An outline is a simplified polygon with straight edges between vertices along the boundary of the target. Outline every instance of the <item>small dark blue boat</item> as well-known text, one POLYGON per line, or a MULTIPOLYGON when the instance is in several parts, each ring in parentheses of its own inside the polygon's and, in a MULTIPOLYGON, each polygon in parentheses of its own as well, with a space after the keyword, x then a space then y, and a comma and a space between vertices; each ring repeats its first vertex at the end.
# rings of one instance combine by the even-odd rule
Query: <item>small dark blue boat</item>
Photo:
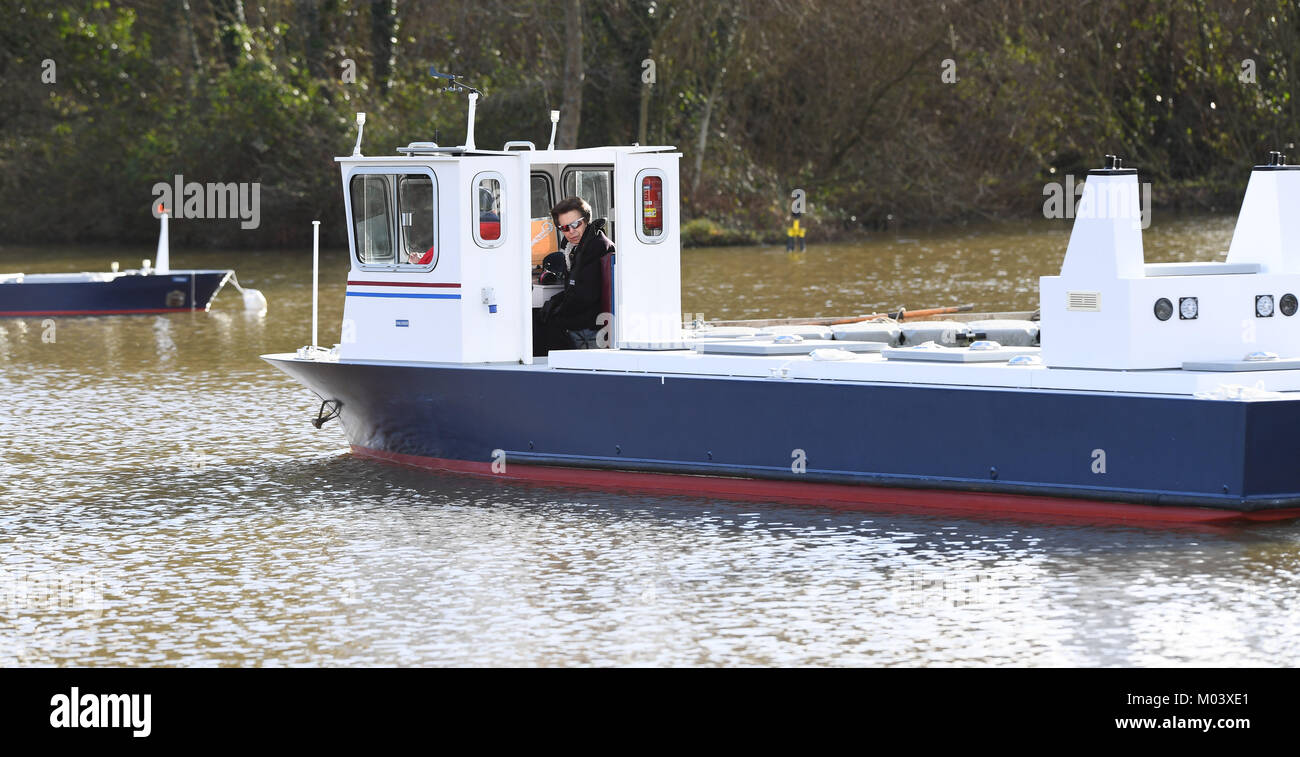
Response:
POLYGON ((244 293, 245 307, 265 309, 265 300, 258 291, 239 287, 233 270, 170 269, 169 262, 167 212, 160 213, 160 239, 154 267, 144 260, 141 269, 118 271, 116 262, 110 272, 22 274, 0 274, 0 317, 83 316, 129 314, 150 314, 189 311, 207 311, 220 290, 229 282, 244 293))
POLYGON ((182 311, 208 310, 217 293, 234 275, 233 270, 173 270, 166 272, 131 270, 122 272, 90 273, 18 274, 0 275, 0 317, 66 316, 165 313, 182 311))

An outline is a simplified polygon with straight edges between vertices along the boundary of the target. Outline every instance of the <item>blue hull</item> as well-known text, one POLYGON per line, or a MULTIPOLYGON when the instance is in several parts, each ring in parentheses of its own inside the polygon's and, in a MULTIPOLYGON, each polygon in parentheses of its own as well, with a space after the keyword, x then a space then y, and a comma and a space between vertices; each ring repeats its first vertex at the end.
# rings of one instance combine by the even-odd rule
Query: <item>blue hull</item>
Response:
POLYGON ((1300 505, 1300 466, 1295 465, 1300 401, 1238 402, 1141 395, 578 372, 519 367, 396 366, 268 359, 324 399, 342 401, 340 420, 353 448, 403 460, 426 459, 489 465, 498 449, 510 464, 719 476, 766 480, 1071 498, 1159 507, 1205 508, 1280 517, 1300 505), (807 469, 797 471, 800 449, 807 469))
POLYGON ((215 296, 231 275, 232 271, 214 270, 176 270, 167 274, 123 275, 108 281, 76 281, 44 283, 36 276, 31 277, 32 281, 21 283, 0 283, 0 317, 24 317, 161 313, 200 310, 207 310, 215 296))

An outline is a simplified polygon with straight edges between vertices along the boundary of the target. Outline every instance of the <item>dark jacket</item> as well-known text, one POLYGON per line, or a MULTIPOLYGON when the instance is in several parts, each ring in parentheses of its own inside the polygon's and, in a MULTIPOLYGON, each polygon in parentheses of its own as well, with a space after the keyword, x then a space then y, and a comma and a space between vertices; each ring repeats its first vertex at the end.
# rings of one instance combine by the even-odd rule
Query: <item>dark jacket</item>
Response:
POLYGON ((602 218, 589 224, 573 255, 564 284, 564 290, 553 298, 561 300, 547 312, 547 322, 568 330, 600 329, 596 322, 602 309, 603 281, 602 258, 614 252, 614 245, 603 232, 604 222, 602 218))

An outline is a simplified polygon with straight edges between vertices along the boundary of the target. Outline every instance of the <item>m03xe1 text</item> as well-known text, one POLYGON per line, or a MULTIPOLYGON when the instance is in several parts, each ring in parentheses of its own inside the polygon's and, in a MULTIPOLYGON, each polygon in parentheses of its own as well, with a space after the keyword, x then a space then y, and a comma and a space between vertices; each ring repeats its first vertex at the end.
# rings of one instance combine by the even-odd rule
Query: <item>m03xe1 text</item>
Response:
MULTIPOLYGON (((1174 704, 1178 705, 1193 704, 1193 697, 1187 694, 1177 693, 1172 695, 1151 695, 1129 694, 1127 698, 1127 704, 1149 705, 1158 708, 1164 705, 1174 704)), ((1244 693, 1202 693, 1196 695, 1195 704, 1200 705, 1248 705, 1248 695, 1244 693)))
POLYGON ((1243 693, 1212 693, 1208 694, 1197 694, 1197 705, 1244 705, 1248 704, 1248 695, 1243 693))

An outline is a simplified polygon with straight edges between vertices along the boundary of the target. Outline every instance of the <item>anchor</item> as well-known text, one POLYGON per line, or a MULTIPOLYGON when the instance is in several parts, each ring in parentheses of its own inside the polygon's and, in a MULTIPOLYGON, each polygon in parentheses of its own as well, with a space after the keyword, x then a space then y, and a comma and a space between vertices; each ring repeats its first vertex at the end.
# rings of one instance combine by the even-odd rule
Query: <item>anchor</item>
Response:
POLYGON ((320 429, 326 422, 339 416, 342 405, 341 401, 337 400, 324 400, 318 412, 318 416, 311 422, 315 428, 320 429))

